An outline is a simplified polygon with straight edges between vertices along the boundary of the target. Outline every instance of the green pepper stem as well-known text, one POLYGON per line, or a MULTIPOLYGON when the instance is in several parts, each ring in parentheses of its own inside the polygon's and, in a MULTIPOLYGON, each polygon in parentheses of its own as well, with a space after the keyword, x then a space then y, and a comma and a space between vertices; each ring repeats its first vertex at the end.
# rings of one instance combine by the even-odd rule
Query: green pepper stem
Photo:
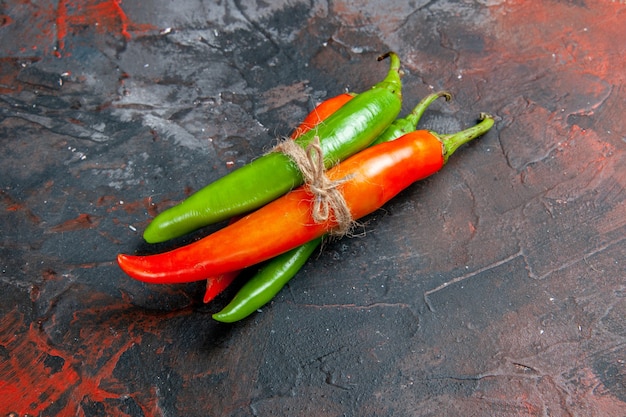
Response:
POLYGON ((494 125, 494 117, 486 113, 481 113, 479 118, 480 122, 477 124, 469 128, 453 134, 441 135, 437 135, 443 144, 444 150, 444 163, 448 161, 449 156, 453 154, 460 146, 486 133, 494 125))
POLYGON ((426 110, 434 101, 443 96, 447 102, 451 100, 452 96, 450 93, 443 91, 434 93, 427 96, 419 102, 413 110, 404 118, 414 126, 416 126, 426 110))

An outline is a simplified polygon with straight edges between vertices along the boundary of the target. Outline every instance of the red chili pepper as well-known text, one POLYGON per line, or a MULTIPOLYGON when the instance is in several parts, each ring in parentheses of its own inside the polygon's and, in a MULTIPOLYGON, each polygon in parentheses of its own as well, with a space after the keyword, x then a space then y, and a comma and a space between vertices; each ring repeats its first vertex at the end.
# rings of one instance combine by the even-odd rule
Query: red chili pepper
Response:
POLYGON ((234 271, 229 271, 207 279, 207 283, 205 293, 203 300, 204 303, 208 303, 212 301, 215 297, 224 291, 235 279, 241 271, 239 269, 234 271))
MULTIPOLYGON (((311 111, 289 137, 295 139, 313 128, 326 119, 350 100, 356 96, 351 93, 344 93, 327 99, 318 105, 311 111)), ((227 288, 235 279, 241 271, 232 271, 212 277, 207 278, 207 284, 203 301, 204 303, 208 303, 227 288)))
POLYGON ((305 118, 290 136, 293 140, 297 138, 318 125, 322 121, 326 119, 354 97, 356 96, 351 93, 344 93, 328 99, 327 99, 315 107, 305 118))
MULTIPOLYGON (((245 268, 271 258, 323 235, 337 226, 333 219, 318 224, 313 220, 311 210, 312 195, 307 186, 302 186, 250 214, 233 224, 189 245, 164 253, 146 256, 118 255, 118 263, 127 274, 136 279, 151 283, 182 283, 204 279, 208 276, 245 268)), ((347 203, 353 218, 357 219, 373 212, 414 182, 438 172, 444 165, 450 155, 461 145, 481 135, 490 129, 494 122, 492 117, 483 114, 481 123, 454 135, 439 135, 429 131, 416 131, 405 135, 394 141, 382 143, 364 150, 326 172, 330 180, 344 180, 339 187, 347 203)))

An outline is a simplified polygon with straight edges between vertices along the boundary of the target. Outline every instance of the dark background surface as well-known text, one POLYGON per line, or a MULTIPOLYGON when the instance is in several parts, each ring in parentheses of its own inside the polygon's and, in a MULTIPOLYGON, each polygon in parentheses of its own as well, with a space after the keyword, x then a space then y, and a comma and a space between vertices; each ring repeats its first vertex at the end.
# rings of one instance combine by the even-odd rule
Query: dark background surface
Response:
POLYGON ((0 2, 0 228, 0 415, 85 416, 520 416, 626 416, 626 172, 625 5, 618 1, 336 1, 330 2, 229 0, 216 2, 74 1, 0 2), (498 116, 493 131, 458 152, 442 172, 411 187, 367 220, 365 237, 330 242, 263 311, 236 325, 219 324, 211 319, 241 284, 205 306, 202 302, 204 284, 148 286, 125 277, 113 261, 118 252, 159 251, 206 234, 210 229, 168 245, 147 246, 140 234, 154 215, 270 148, 278 136, 288 135, 317 101, 346 90, 361 91, 378 81, 388 69, 374 58, 389 49, 403 58, 405 112, 429 92, 445 89, 455 94, 453 103, 435 102, 420 125, 446 134, 473 124, 481 110, 498 116))

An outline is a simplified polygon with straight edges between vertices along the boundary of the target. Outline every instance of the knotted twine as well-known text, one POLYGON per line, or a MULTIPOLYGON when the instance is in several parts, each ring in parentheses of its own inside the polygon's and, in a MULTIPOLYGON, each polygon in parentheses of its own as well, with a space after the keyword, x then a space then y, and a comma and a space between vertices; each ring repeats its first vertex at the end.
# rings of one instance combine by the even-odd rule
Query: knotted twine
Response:
POLYGON ((315 136, 304 149, 294 141, 289 139, 284 140, 274 147, 272 151, 278 151, 288 156, 297 166, 301 172, 305 183, 314 197, 312 204, 312 218, 317 223, 322 223, 331 220, 338 224, 330 230, 330 234, 337 236, 342 236, 350 232, 354 222, 344 197, 337 187, 348 179, 333 181, 326 176, 323 151, 320 145, 319 137, 315 136))

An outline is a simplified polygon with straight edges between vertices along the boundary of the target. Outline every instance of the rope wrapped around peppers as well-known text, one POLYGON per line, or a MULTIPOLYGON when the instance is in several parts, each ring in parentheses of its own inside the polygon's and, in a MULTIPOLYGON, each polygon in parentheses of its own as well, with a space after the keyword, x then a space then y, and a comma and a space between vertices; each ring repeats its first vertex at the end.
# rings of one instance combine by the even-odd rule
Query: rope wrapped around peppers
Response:
MULTIPOLYGON (((317 126, 337 111, 345 104, 356 96, 354 93, 343 93, 336 96, 326 99, 315 107, 294 130, 290 136, 291 139, 296 139, 317 126)), ((235 279, 241 271, 237 270, 228 272, 214 276, 208 277, 203 302, 207 304, 228 287, 235 279)), ((239 219, 239 216, 230 219, 232 223, 239 219)), ((395 120, 383 134, 397 122, 395 120)), ((317 246, 317 243, 310 249, 311 253, 317 246)), ((303 251, 297 252, 301 257, 303 251)), ((311 245, 311 241, 307 244, 311 245)))
MULTIPOLYGON (((277 293, 282 287, 300 268, 322 241, 321 237, 292 250, 293 256, 286 253, 273 260, 267 265, 244 286, 237 295, 236 299, 241 301, 240 293, 260 293, 255 286, 272 287, 272 291, 265 290, 259 297, 246 297, 250 302, 246 303, 246 311, 252 312, 263 305, 277 293)), ((426 109, 438 98, 443 97, 448 101, 452 98, 448 92, 437 92, 429 95, 422 99, 408 115, 391 123, 376 139, 373 144, 381 143, 401 136, 416 129, 418 123, 426 109)), ((325 100, 313 109, 293 132, 290 137, 296 139, 317 126, 333 114, 354 97, 353 93, 344 93, 325 100)), ((207 284, 203 301, 207 304, 228 287, 240 273, 240 271, 231 271, 226 273, 213 276, 207 278, 207 284)), ((236 309, 240 312, 244 309, 239 302, 236 309)), ((238 217, 231 219, 232 223, 240 218, 238 217)), ((223 314, 219 317, 223 317, 227 314, 223 314)))
MULTIPOLYGON (((165 253, 143 256, 120 254, 117 259, 120 266, 130 277, 149 283, 181 283, 202 280, 212 275, 245 268, 274 257, 328 233, 337 225, 332 217, 325 222, 317 223, 312 219, 311 206, 311 193, 307 186, 302 186, 269 203, 232 224, 206 237, 188 245, 165 253)), ((366 149, 327 171, 328 179, 341 182, 338 187, 353 218, 358 219, 376 210, 412 183, 438 172, 445 164, 452 153, 461 145, 485 133, 493 126, 494 120, 490 115, 481 114, 481 120, 477 125, 452 135, 442 135, 423 130, 411 132, 393 141, 382 143, 366 149)))

